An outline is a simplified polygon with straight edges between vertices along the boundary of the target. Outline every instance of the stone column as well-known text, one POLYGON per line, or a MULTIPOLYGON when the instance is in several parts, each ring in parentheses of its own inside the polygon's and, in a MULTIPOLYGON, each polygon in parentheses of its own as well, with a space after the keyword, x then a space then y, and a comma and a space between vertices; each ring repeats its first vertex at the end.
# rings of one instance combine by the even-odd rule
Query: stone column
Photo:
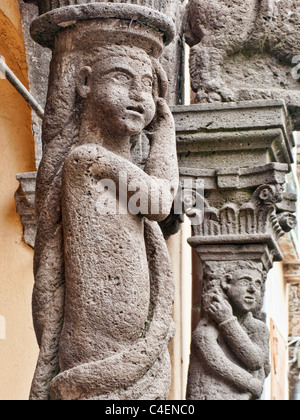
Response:
POLYGON ((43 14, 55 9, 67 6, 79 6, 85 4, 95 3, 99 2, 104 3, 121 3, 134 4, 147 7, 163 13, 171 19, 173 20, 175 27, 175 34, 174 39, 164 50, 160 59, 161 62, 167 74, 169 82, 168 97, 168 103, 172 105, 179 104, 182 102, 183 90, 183 54, 184 52, 182 34, 182 28, 184 9, 186 2, 186 0, 107 0, 23 0, 27 3, 33 3, 38 5, 39 13, 43 14))
POLYGON ((265 101, 252 101, 226 104, 202 104, 174 108, 177 136, 177 147, 181 181, 184 186, 188 180, 194 191, 194 202, 190 199, 190 208, 185 208, 192 222, 193 236, 189 240, 190 245, 196 249, 201 267, 201 319, 193 334, 187 394, 188 399, 223 399, 244 400, 260 398, 265 378, 269 375, 269 332, 261 309, 263 301, 266 276, 275 261, 280 261, 282 256, 276 240, 295 226, 295 197, 284 193, 285 176, 289 171, 292 160, 291 149, 293 141, 289 115, 283 102, 265 101), (203 183, 204 195, 197 197, 202 192, 196 188, 203 183))
POLYGON ((293 35, 299 22, 298 6, 291 0, 276 1, 272 0, 248 0, 241 2, 189 0, 185 16, 185 38, 190 47, 190 71, 193 102, 203 104, 175 110, 177 129, 179 162, 182 182, 186 179, 203 180, 205 189, 203 210, 188 209, 194 230, 190 243, 196 250, 200 260, 202 272, 201 320, 193 335, 192 349, 187 398, 192 399, 254 399, 260 397, 265 377, 269 374, 268 355, 269 334, 261 312, 265 278, 274 261, 283 260, 277 240, 295 226, 295 197, 284 192, 285 174, 289 172, 292 159, 291 150, 294 146, 292 131, 299 128, 299 40, 293 35))
POLYGON ((38 1, 41 16, 32 23, 31 34, 36 41, 53 50, 48 95, 43 126, 43 155, 38 174, 36 195, 37 232, 34 261, 35 283, 33 294, 33 319, 40 352, 31 391, 30 399, 167 399, 170 387, 171 375, 168 345, 174 334, 172 315, 174 284, 171 266, 166 245, 158 223, 169 214, 178 187, 178 174, 174 122, 167 103, 168 79, 158 60, 165 46, 172 42, 175 30, 171 19, 158 11, 134 4, 62 0, 58 1, 38 1), (139 135, 146 127, 150 138, 149 152, 142 169, 132 163, 130 138, 139 135))

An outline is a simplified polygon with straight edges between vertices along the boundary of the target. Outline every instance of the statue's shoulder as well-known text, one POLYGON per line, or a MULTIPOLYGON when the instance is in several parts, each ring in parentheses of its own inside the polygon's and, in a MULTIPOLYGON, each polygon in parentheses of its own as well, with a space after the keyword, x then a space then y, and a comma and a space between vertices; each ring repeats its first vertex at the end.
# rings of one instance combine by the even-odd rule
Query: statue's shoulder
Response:
POLYGON ((104 148, 99 145, 91 143, 87 143, 85 144, 79 145, 72 148, 71 149, 67 156, 65 161, 66 165, 75 165, 75 166, 81 163, 89 164, 90 163, 92 164, 95 160, 96 159, 102 157, 104 148))
POLYGON ((243 324, 244 326, 247 330, 249 335, 257 334, 261 337, 268 339, 269 335, 269 330, 265 322, 259 319, 255 318, 251 312, 250 311, 246 319, 243 324))

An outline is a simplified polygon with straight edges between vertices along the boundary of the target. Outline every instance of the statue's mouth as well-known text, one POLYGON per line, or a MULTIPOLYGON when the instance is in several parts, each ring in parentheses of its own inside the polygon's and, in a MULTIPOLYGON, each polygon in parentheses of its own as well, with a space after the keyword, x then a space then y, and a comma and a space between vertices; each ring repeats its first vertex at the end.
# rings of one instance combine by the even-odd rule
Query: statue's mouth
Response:
POLYGON ((251 303, 255 301, 254 297, 250 296, 245 296, 245 301, 249 303, 251 303))
POLYGON ((141 106, 130 106, 126 108, 127 110, 128 111, 136 113, 141 114, 141 115, 144 114, 145 111, 143 107, 141 106))

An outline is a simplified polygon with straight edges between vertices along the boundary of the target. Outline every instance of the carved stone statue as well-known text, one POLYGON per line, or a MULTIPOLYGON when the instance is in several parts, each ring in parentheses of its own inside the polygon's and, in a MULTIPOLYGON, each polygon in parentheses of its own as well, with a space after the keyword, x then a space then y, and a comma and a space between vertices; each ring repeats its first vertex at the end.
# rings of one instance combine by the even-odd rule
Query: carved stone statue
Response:
POLYGON ((265 323, 260 319, 265 277, 261 263, 256 263, 248 261, 233 261, 235 262, 206 263, 204 269, 206 276, 202 299, 203 305, 202 318, 193 334, 192 348, 187 395, 187 399, 206 400, 246 400, 259 398, 262 392, 264 381, 270 372, 269 361, 269 332, 265 323))
MULTIPOLYGON (((196 93, 196 102, 235 101, 241 101, 259 99, 284 99, 294 115, 299 107, 300 89, 298 69, 300 59, 299 54, 300 46, 299 39, 295 35, 299 26, 299 3, 294 0, 246 0, 242 2, 235 0, 190 0, 187 9, 185 28, 185 37, 188 44, 192 47, 191 52, 190 67, 192 88, 196 93)), ((299 124, 297 114, 295 118, 299 124)))
MULTIPOLYGON (((56 39, 51 70, 43 138, 44 150, 37 181, 37 198, 38 229, 35 248, 35 284, 33 298, 34 326, 41 350, 31 391, 31 399, 167 399, 170 386, 170 365, 168 345, 174 333, 172 311, 174 286, 170 261, 163 236, 157 223, 168 216, 178 185, 178 171, 173 117, 165 101, 167 82, 164 72, 156 59, 161 51, 164 37, 158 31, 140 23, 124 19, 124 5, 108 5, 113 8, 114 18, 84 20, 60 32, 56 39), (144 170, 131 163, 130 138, 145 129, 150 137, 150 152, 144 170)), ((142 8, 137 6, 136 13, 144 14, 142 8)))

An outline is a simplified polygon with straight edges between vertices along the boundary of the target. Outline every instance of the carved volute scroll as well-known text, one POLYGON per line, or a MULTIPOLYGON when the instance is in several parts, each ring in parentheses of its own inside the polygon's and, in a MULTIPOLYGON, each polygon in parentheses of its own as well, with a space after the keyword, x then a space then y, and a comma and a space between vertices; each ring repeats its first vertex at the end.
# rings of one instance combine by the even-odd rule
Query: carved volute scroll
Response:
POLYGON ((43 156, 38 172, 36 196, 38 227, 35 248, 35 283, 33 295, 33 317, 40 353, 31 391, 30 399, 167 399, 170 386, 170 363, 168 345, 174 333, 172 314, 174 284, 170 262, 165 242, 157 222, 162 220, 169 214, 178 184, 178 169, 176 153, 174 122, 166 101, 167 79, 157 59, 164 48, 172 39, 174 31, 171 21, 160 13, 137 5, 81 2, 79 5, 53 9, 32 24, 32 33, 42 44, 52 46, 53 54, 43 132, 43 156), (147 127, 151 135, 150 152, 143 170, 131 162, 130 137, 138 134, 147 127), (133 195, 138 191, 138 198, 133 195))

